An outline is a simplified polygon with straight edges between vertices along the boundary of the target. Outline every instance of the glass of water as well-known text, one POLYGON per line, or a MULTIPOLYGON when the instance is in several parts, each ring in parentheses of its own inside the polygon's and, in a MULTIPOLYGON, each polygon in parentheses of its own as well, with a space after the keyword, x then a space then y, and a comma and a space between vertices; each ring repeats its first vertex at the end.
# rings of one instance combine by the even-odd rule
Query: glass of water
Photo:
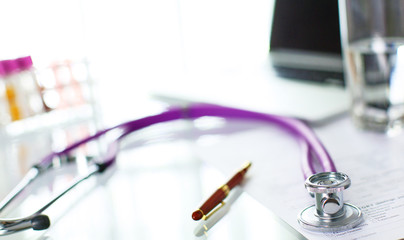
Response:
POLYGON ((400 132, 404 127, 404 0, 339 0, 341 32, 346 80, 347 85, 352 97, 351 114, 356 125, 364 129, 380 131, 390 133, 400 132))

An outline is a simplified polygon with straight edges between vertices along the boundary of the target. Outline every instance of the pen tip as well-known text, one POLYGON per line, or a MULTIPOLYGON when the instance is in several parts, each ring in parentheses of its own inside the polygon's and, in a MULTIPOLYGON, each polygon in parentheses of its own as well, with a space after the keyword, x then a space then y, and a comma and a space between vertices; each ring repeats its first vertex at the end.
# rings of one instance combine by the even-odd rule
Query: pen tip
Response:
POLYGON ((192 219, 196 221, 201 219, 203 216, 203 215, 202 211, 198 209, 197 211, 196 209, 196 211, 192 213, 192 219))

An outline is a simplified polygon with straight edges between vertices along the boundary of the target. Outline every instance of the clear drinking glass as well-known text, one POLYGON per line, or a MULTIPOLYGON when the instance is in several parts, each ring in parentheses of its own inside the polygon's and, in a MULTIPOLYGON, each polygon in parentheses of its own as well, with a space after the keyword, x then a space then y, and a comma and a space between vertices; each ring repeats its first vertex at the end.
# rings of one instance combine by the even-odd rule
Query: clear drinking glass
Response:
POLYGON ((355 123, 361 128, 386 132, 396 132, 402 130, 404 126, 404 0, 339 0, 341 32, 341 38, 344 58, 346 81, 352 97, 351 113, 355 123))

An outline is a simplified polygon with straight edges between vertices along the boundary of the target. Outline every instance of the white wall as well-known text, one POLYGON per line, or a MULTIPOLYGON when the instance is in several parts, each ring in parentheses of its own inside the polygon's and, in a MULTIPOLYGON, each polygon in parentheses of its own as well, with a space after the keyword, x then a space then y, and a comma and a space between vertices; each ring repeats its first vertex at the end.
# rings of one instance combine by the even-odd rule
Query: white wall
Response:
POLYGON ((143 113, 144 101, 155 86, 174 83, 179 79, 201 81, 197 76, 209 77, 220 72, 228 72, 260 62, 267 57, 269 37, 269 24, 273 0, 208 0, 204 1, 188 0, 118 0, 111 1, 101 0, 19 0, 7 1, 3 0, 0 7, 0 27, 2 31, 0 42, 0 59, 27 54, 32 55, 37 65, 56 59, 88 57, 94 68, 93 72, 99 84, 99 92, 102 97, 101 104, 108 118, 114 121, 114 115, 120 113, 124 118, 143 113))

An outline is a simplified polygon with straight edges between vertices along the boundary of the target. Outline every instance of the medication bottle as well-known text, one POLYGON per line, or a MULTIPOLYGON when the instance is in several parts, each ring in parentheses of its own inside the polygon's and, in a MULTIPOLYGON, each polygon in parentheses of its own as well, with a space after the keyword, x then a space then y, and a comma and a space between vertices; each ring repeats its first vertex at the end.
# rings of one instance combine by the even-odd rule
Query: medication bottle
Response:
POLYGON ((5 79, 6 72, 4 68, 2 63, 0 61, 0 126, 2 126, 7 124, 12 121, 11 120, 10 111, 9 112, 8 102, 6 94, 5 79))
POLYGON ((24 118, 29 116, 27 106, 25 103, 25 98, 24 93, 20 85, 19 72, 19 68, 18 64, 16 60, 3 60, 2 62, 5 72, 5 87, 6 97, 8 101, 9 109, 12 121, 16 121, 24 118))
POLYGON ((35 70, 33 66, 33 62, 30 56, 24 56, 26 57, 17 58, 16 61, 19 67, 19 86, 22 88, 21 91, 24 95, 24 104, 26 105, 27 113, 30 116, 36 115, 44 112, 44 104, 36 76, 35 70))

